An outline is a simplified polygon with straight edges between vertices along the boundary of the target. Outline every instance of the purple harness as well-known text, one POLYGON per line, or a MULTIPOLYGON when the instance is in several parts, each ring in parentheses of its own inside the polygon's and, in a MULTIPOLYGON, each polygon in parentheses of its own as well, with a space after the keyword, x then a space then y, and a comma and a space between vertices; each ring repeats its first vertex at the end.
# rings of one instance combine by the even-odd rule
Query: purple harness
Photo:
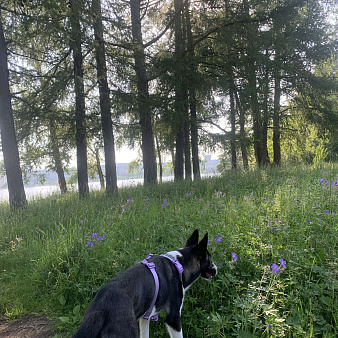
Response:
MULTIPOLYGON (((158 319, 158 313, 154 316, 150 317, 150 316, 155 305, 156 300, 158 296, 159 288, 159 279, 157 273, 155 269, 155 263, 151 262, 148 262, 148 259, 153 256, 153 254, 149 254, 144 260, 140 262, 142 264, 147 266, 150 270, 153 275, 155 283, 155 291, 153 300, 149 308, 143 317, 144 319, 153 321, 157 321, 158 319)), ((162 254, 159 256, 165 257, 171 261, 175 266, 179 274, 179 277, 183 287, 183 283, 182 276, 184 270, 182 265, 179 262, 179 261, 169 254, 165 253, 166 254, 162 254)))

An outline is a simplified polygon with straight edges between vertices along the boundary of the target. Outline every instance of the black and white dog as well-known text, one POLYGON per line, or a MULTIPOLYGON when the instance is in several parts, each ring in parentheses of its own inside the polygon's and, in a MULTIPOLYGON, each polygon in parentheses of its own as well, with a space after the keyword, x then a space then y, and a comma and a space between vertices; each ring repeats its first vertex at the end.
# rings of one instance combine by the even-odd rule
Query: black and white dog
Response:
POLYGON ((207 248, 208 240, 208 233, 204 236, 202 240, 198 243, 198 229, 188 239, 185 247, 162 255, 156 256, 149 255, 146 260, 120 273, 99 291, 87 309, 81 324, 73 338, 93 338, 97 337, 106 338, 139 338, 137 323, 139 319, 140 338, 149 338, 149 318, 155 320, 158 313, 162 310, 166 311, 166 323, 170 338, 183 338, 181 322, 181 311, 186 290, 200 277, 209 280, 217 274, 217 268, 212 262, 207 248))

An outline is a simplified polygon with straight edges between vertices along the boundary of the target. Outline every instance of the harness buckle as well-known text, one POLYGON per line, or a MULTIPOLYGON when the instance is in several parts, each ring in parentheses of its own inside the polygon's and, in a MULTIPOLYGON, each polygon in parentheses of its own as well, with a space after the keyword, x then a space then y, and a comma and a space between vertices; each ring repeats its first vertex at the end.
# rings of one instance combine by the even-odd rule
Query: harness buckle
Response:
POLYGON ((155 267, 155 263, 153 262, 147 262, 147 264, 145 265, 147 265, 149 269, 154 269, 155 267))
POLYGON ((176 258, 173 262, 180 275, 184 272, 184 268, 183 267, 176 258))

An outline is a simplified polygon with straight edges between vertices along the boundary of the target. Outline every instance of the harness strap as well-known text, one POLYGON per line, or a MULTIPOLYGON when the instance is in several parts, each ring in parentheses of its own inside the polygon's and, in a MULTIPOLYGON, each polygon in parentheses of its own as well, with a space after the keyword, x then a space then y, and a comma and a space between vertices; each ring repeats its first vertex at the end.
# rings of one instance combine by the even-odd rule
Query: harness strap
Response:
MULTIPOLYGON (((153 300, 149 308, 143 317, 144 319, 153 321, 157 321, 158 319, 158 313, 154 316, 150 317, 151 314, 156 302, 158 296, 159 290, 159 281, 157 273, 155 269, 155 263, 151 262, 148 262, 148 259, 153 256, 153 254, 149 254, 144 260, 140 262, 142 264, 147 266, 150 270, 154 278, 155 284, 155 291, 153 300)), ((184 269, 180 262, 168 253, 164 253, 164 254, 159 255, 166 258, 170 260, 175 266, 179 274, 179 277, 183 288, 183 282, 182 275, 184 271, 184 269)))
POLYGON ((155 305, 156 300, 158 295, 159 289, 159 281, 157 273, 155 269, 155 264, 152 262, 148 262, 148 259, 153 256, 153 254, 149 254, 144 260, 140 262, 142 264, 147 266, 150 270, 154 278, 155 284, 155 292, 153 300, 149 308, 143 317, 145 319, 153 321, 157 321, 158 319, 158 314, 152 317, 150 317, 152 311, 155 305))
POLYGON ((179 261, 169 254, 168 253, 165 253, 160 255, 160 256, 165 257, 171 261, 175 266, 179 274, 179 277, 183 286, 183 281, 182 277, 184 270, 183 266, 181 265, 179 261))

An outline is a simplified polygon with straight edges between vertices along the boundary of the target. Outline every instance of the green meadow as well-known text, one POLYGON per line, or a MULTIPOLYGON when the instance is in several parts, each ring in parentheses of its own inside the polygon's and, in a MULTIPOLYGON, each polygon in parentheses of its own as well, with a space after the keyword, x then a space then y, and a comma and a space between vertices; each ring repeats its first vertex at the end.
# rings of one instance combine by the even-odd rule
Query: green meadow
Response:
MULTIPOLYGON (((12 318, 28 314, 43 314, 52 321, 59 337, 69 337, 77 328, 88 305, 99 288, 121 271, 145 258, 149 253, 158 254, 181 247, 194 229, 199 228, 201 237, 205 232, 209 233, 209 250, 220 273, 210 283, 200 279, 187 292, 182 313, 183 331, 185 337, 338 337, 338 166, 332 164, 317 168, 307 166, 271 168, 246 172, 229 170, 221 177, 208 178, 198 182, 165 183, 152 187, 121 188, 117 197, 107 198, 103 192, 92 193, 87 199, 81 199, 76 195, 54 196, 29 202, 28 209, 12 213, 7 204, 0 205, 0 314, 12 318)), ((167 337, 165 326, 165 314, 161 314, 159 322, 151 324, 151 337, 167 337)))

